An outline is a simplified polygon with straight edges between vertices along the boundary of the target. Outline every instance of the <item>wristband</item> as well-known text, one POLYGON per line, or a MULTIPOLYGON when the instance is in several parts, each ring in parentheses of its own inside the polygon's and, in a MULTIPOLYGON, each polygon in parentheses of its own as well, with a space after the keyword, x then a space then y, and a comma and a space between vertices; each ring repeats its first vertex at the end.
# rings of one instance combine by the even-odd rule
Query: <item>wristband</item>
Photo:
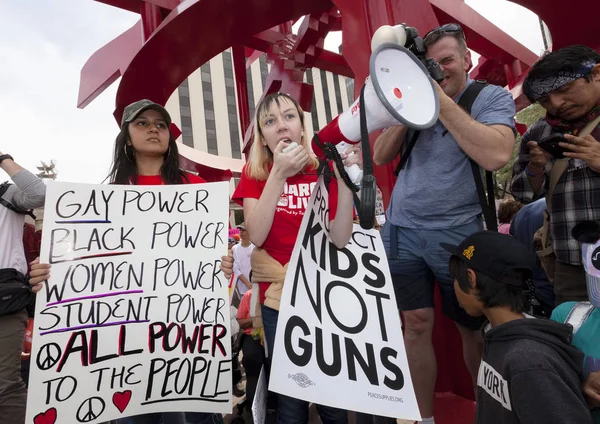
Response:
POLYGON ((544 171, 538 174, 534 174, 530 172, 527 165, 525 168, 525 172, 527 176, 533 177, 537 177, 543 175, 544 173, 544 171))
POLYGON ((5 159, 9 159, 14 161, 13 157, 11 155, 7 154, 2 154, 4 155, 0 155, 0 165, 5 159))

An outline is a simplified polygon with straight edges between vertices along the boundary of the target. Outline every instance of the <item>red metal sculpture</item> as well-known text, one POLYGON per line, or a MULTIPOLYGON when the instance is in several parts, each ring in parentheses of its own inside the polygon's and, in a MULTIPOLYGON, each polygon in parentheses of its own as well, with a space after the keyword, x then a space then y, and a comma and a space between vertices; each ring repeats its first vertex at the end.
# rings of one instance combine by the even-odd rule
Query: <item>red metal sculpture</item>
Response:
MULTIPOLYGON (((469 46, 483 57, 470 75, 511 89, 519 110, 528 104, 521 91, 521 84, 529 68, 537 59, 536 55, 474 11, 461 0, 330 0, 95 0, 139 14, 141 21, 92 55, 82 70, 78 106, 83 108, 118 78, 122 77, 116 97, 115 118, 119 121, 124 106, 142 97, 164 104, 185 78, 207 61, 232 46, 240 123, 245 134, 244 152, 249 148, 250 121, 245 70, 257 52, 266 52, 272 65, 263 95, 280 90, 294 95, 306 111, 310 111, 313 93, 312 86, 302 82, 304 71, 311 66, 355 78, 355 95, 359 91, 368 73, 371 36, 380 25, 404 22, 417 28, 421 34, 444 23, 457 22, 463 27, 469 46), (328 32, 342 30, 343 56, 323 50, 323 41, 328 32), (291 32, 292 23, 307 15, 296 37, 291 32)), ((514 0, 519 4, 537 13, 549 26, 555 48, 576 43, 585 44, 600 49, 600 28, 595 21, 600 14, 600 3, 583 0, 571 0, 565 12, 563 0, 514 0)), ((465 370, 456 367, 462 360, 454 327, 440 318, 436 325, 436 346, 444 346, 443 355, 438 355, 439 367, 438 390, 450 390, 468 396, 473 393, 465 370)), ((184 163, 210 180, 231 177, 229 170, 197 163, 185 159, 184 163)), ((391 163, 388 167, 378 167, 375 174, 387 205, 394 182, 391 163)))
MULTIPOLYGON (((459 0, 290 0, 283 2, 275 0, 250 1, 242 0, 96 0, 107 4, 140 14, 140 22, 92 55, 82 70, 78 106, 83 108, 118 78, 122 76, 116 99, 115 118, 119 119, 125 105, 144 96, 163 104, 186 77, 209 59, 229 47, 233 47, 234 64, 240 121, 247 135, 251 122, 247 105, 246 58, 252 57, 255 51, 266 52, 272 65, 265 93, 281 90, 294 95, 308 112, 311 107, 312 87, 301 81, 305 68, 315 67, 355 78, 357 91, 367 75, 370 37, 380 25, 407 22, 422 33, 443 23, 458 22, 464 28, 469 46, 483 56, 471 75, 511 89, 519 110, 528 104, 521 92, 521 84, 527 70, 536 59, 535 55, 459 0), (323 41, 328 32, 342 29, 344 56, 323 50, 323 41), (291 23, 308 14, 296 37, 291 32, 291 23)), ((591 21, 600 9, 599 4, 581 0, 570 2, 570 10, 580 10, 586 13, 568 15, 560 13, 560 1, 517 0, 516 2, 535 11, 549 24, 555 46, 560 47, 577 41, 598 48, 598 27, 591 21)), ((378 168, 376 175, 386 204, 394 181, 387 168, 378 168)), ((204 166, 202 173, 210 180, 216 179, 212 172, 228 178, 230 173, 204 166)), ((250 146, 245 137, 245 150, 250 146)))

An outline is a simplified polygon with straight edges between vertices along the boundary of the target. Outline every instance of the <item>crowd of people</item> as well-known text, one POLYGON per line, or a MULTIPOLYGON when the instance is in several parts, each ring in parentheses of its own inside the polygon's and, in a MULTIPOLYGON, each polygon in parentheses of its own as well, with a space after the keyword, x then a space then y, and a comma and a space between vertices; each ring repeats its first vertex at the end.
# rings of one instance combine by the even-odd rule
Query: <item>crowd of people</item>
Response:
MULTIPOLYGON (((454 23, 432 30, 424 37, 428 57, 439 62, 444 78, 435 85, 441 106, 437 124, 413 137, 404 125, 393 126, 383 131, 374 144, 373 159, 378 166, 392 162, 399 154, 408 156, 395 183, 381 235, 387 255, 399 313, 402 317, 405 347, 422 423, 434 423, 434 391, 437 375, 436 358, 432 337, 434 322, 434 285, 440 287, 442 312, 455 322, 461 337, 464 361, 472 379, 477 404, 476 423, 600 423, 600 275, 585 254, 600 240, 600 102, 600 55, 586 46, 569 46, 545 55, 530 69, 522 88, 528 99, 544 107, 548 113, 523 134, 519 154, 513 169, 512 198, 499 204, 499 231, 484 230, 482 215, 487 205, 482 204, 471 167, 492 172, 509 163, 515 141, 515 106, 511 95, 501 87, 486 85, 466 109, 460 100, 474 83, 467 75, 473 64, 462 29, 454 23), (560 155, 545 149, 542 139, 554 133, 561 133, 560 155)), ((350 241, 355 217, 352 191, 343 183, 336 165, 322 166, 312 152, 301 106, 291 95, 272 92, 257 104, 252 146, 239 183, 232 197, 243 208, 244 223, 238 226, 241 241, 229 240, 230 253, 222 258, 221 271, 227 276, 234 275, 238 297, 239 348, 246 377, 245 394, 248 405, 252 405, 261 369, 269 373, 271 357, 280 349, 275 340, 284 281, 308 197, 321 169, 329 175, 329 238, 340 249, 350 241)), ((21 424, 25 421, 26 391, 20 367, 27 313, 32 294, 42 289, 51 272, 49 265, 33 261, 28 267, 22 243, 24 214, 44 203, 45 185, 40 179, 18 165, 10 155, 0 153, 0 166, 15 183, 0 186, 0 423, 21 424)), ((110 184, 152 185, 205 183, 199 176, 180 170, 177 144, 169 129, 172 120, 164 107, 145 99, 126 106, 115 143, 110 184)), ((222 423, 222 415, 192 411, 146 414, 117 420, 117 424, 222 423)), ((270 392, 268 404, 278 424, 308 423, 309 402, 270 392)), ((349 412, 326 405, 315 406, 323 424, 347 424, 349 412)), ((392 423, 395 419, 357 413, 358 423, 392 423)), ((360 154, 342 154, 345 166, 360 162, 360 154)))

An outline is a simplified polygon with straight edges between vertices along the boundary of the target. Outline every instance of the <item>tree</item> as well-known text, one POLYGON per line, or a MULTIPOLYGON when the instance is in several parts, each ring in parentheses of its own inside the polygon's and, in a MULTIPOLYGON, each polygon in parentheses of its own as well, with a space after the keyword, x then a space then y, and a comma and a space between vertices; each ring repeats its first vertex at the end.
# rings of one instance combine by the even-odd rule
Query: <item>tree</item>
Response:
MULTIPOLYGON (((510 161, 502 168, 494 173, 495 187, 495 196, 500 199, 505 197, 506 194, 510 194, 510 186, 512 178, 512 169, 519 152, 521 140, 521 136, 517 135, 515 144, 510 161)), ((516 114, 516 118, 517 122, 525 125, 530 126, 544 116, 547 111, 538 104, 534 104, 526 108, 516 114)))

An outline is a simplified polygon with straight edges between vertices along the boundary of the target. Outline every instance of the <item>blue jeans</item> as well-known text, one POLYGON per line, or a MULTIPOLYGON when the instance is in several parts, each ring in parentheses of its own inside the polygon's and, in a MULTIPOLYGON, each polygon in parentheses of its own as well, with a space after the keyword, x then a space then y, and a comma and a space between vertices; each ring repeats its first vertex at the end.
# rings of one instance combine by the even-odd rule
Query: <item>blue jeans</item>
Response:
POLYGON ((151 413, 145 414, 124 418, 117 420, 117 424, 162 424, 185 424, 185 418, 184 413, 180 412, 166 412, 164 413, 151 413))
MULTIPOLYGON (((278 399, 277 420, 278 424, 307 424, 309 416, 309 403, 305 401, 280 394, 278 394, 278 399)), ((279 312, 261 304, 261 310, 265 337, 267 345, 269 360, 273 357, 275 335, 276 331, 278 316, 279 312)), ((323 424, 348 424, 348 415, 347 411, 336 408, 319 405, 315 405, 323 424)))
POLYGON ((192 412, 186 412, 185 415, 188 424, 223 424, 223 415, 214 413, 192 412))
POLYGON ((206 413, 200 412, 166 412, 164 413, 152 413, 135 416, 117 420, 117 424, 197 424, 223 424, 223 419, 221 414, 206 413))

